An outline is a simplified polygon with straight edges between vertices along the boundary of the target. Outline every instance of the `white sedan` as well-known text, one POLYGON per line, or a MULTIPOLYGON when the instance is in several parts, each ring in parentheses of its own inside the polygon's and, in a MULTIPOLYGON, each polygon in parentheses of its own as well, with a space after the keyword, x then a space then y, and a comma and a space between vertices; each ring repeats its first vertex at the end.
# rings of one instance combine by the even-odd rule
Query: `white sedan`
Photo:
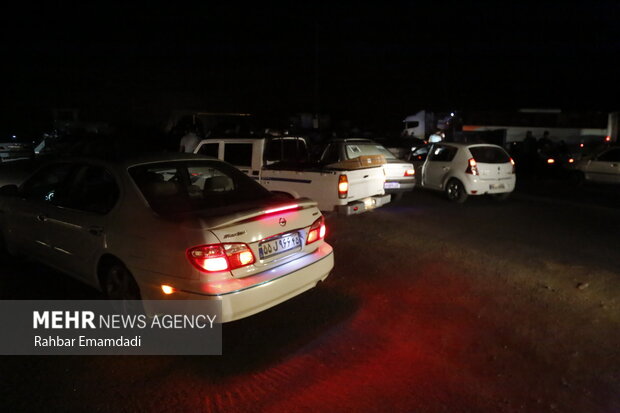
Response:
POLYGON ((243 318, 276 305, 313 287, 328 276, 334 264, 332 247, 324 241, 325 229, 324 219, 314 202, 308 199, 282 200, 227 163, 193 154, 171 154, 117 162, 86 160, 57 161, 39 169, 19 187, 11 185, 0 188, 0 234, 9 253, 25 255, 69 274, 103 291, 109 298, 121 300, 156 300, 165 298, 221 301, 223 322, 243 318))
POLYGON ((514 189, 516 181, 514 161, 501 146, 486 144, 447 143, 437 143, 423 148, 413 153, 411 158, 416 168, 416 176, 421 187, 445 192, 449 200, 462 203, 471 195, 482 195, 489 194, 500 200, 506 199, 514 189))
POLYGON ((620 183, 620 147, 612 147, 603 151, 596 155, 576 161, 573 165, 572 177, 576 183, 587 181, 606 183, 620 183))

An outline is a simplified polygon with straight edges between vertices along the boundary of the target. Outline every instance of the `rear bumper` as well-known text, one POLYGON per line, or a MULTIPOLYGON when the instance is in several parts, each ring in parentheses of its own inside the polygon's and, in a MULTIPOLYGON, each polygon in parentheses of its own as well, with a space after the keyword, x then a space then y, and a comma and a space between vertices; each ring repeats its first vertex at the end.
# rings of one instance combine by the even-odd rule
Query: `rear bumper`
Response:
POLYGON ((515 189, 516 177, 513 176, 510 178, 491 180, 482 180, 478 178, 470 179, 466 184, 466 190, 469 195, 479 195, 511 192, 515 189))
MULTIPOLYGON (((200 292, 204 287, 201 282, 194 280, 187 280, 181 285, 179 279, 172 279, 168 281, 160 279, 153 285, 141 289, 143 300, 154 300, 170 299, 179 300, 217 300, 221 302, 222 308, 222 322, 229 322, 253 315, 285 301, 314 287, 320 281, 325 280, 334 266, 333 249, 329 244, 323 243, 315 252, 262 273, 240 279, 239 289, 216 294, 200 292), (159 285, 166 282, 172 285, 176 291, 167 297, 162 295, 159 285)), ((157 314, 156 302, 145 301, 145 311, 149 314, 157 314), (153 305, 146 309, 147 305, 153 305)))
POLYGON ((389 203, 391 199, 390 193, 385 195, 378 195, 370 197, 360 200, 351 202, 346 205, 341 205, 336 207, 336 213, 343 215, 352 215, 362 213, 382 206, 389 203))

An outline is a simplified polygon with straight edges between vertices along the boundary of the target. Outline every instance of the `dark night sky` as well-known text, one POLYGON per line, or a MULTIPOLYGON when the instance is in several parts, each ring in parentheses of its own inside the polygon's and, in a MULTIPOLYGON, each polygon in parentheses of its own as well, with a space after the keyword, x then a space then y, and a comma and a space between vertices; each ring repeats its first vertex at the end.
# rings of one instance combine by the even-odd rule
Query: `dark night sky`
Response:
POLYGON ((402 117, 418 109, 549 107, 588 109, 618 109, 616 76, 620 49, 619 2, 449 2, 341 3, 337 6, 326 3, 295 2, 288 6, 265 2, 249 4, 230 1, 221 7, 207 2, 178 4, 156 9, 153 2, 124 4, 96 2, 89 4, 48 1, 45 5, 26 5, 4 10, 1 16, 5 118, 22 119, 55 107, 88 107, 97 118, 121 116, 138 111, 161 114, 170 109, 189 108, 217 111, 245 111, 287 116, 298 111, 313 111, 315 106, 315 74, 318 68, 320 111, 341 117, 399 123, 402 117))

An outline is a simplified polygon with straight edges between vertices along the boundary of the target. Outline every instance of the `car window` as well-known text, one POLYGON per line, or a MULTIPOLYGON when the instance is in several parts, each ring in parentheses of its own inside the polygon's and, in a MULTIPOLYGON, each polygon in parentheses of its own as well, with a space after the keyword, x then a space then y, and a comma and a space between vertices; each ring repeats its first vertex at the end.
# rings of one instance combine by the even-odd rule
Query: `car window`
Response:
POLYGON ((226 143, 224 147, 224 160, 229 163, 236 166, 245 167, 251 167, 252 161, 252 143, 226 143))
POLYGON ((440 145, 435 145, 431 150, 429 157, 429 161, 440 162, 451 162, 455 155, 456 155, 457 149, 456 147, 440 145))
POLYGON ((339 156, 338 145, 336 144, 330 144, 326 149, 322 157, 322 162, 325 164, 330 164, 339 162, 339 156))
POLYGON ((218 158, 219 154, 218 152, 219 150, 219 143, 207 143, 209 144, 205 144, 201 145, 198 151, 199 154, 216 158, 218 158))
POLYGON ((41 201, 52 202, 55 198, 57 193, 69 176, 73 166, 68 163, 50 165, 39 170, 23 184, 20 190, 21 195, 27 199, 35 201, 41 201))
POLYGON ((360 156, 379 155, 383 155, 387 159, 395 159, 395 156, 391 152, 381 145, 374 143, 358 143, 354 144, 349 144, 345 145, 345 150, 347 159, 352 159, 356 158, 360 156))
POLYGON ((112 174, 102 167, 83 165, 74 174, 69 184, 64 186, 59 192, 53 203, 59 206, 65 207, 77 210, 101 214, 106 214, 113 208, 119 197, 119 188, 112 174))
POLYGON ((427 158, 429 150, 429 146, 424 146, 415 150, 411 155, 411 161, 423 161, 427 158))
POLYGON ((267 163, 279 162, 292 164, 297 163, 303 163, 308 161, 309 155, 308 149, 305 140, 294 138, 283 138, 279 139, 270 139, 266 144, 264 159, 267 163))
POLYGON ((506 151, 500 148, 492 146, 476 146, 474 147, 470 147, 469 149, 475 161, 479 163, 489 163, 493 164, 502 163, 506 163, 510 162, 510 156, 506 152, 506 151))
POLYGON ((129 169, 129 173, 152 208, 156 211, 163 214, 214 210, 220 208, 234 208, 235 205, 268 198, 273 196, 269 191, 237 169, 224 163, 213 161, 186 161, 182 162, 166 162, 136 166, 129 169))
POLYGON ((620 162, 620 148, 616 149, 612 149, 600 155, 597 160, 599 161, 606 162, 620 162))

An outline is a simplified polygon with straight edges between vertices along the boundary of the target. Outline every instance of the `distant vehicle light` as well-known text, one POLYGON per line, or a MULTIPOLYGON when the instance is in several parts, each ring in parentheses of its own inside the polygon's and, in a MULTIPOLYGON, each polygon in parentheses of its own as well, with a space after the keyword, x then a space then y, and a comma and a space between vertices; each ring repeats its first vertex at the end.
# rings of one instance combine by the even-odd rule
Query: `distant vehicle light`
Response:
POLYGON ((580 143, 579 147, 580 145, 580 148, 582 148, 584 147, 584 143, 580 143))
POLYGON ((574 159, 573 158, 569 158, 568 161, 568 163, 574 163, 574 159))
POLYGON ((555 162, 556 161, 552 158, 548 158, 547 161, 548 164, 554 164, 555 162))
POLYGON ((611 137, 609 135, 605 137, 605 142, 609 142, 611 141, 611 137))
POLYGON ((515 161, 511 158, 510 157, 510 162, 512 166, 512 173, 515 174, 516 170, 516 168, 515 161))
POLYGON ((164 285, 166 284, 162 285, 161 286, 162 292, 167 295, 169 295, 173 293, 175 291, 173 287, 169 285, 164 285))

